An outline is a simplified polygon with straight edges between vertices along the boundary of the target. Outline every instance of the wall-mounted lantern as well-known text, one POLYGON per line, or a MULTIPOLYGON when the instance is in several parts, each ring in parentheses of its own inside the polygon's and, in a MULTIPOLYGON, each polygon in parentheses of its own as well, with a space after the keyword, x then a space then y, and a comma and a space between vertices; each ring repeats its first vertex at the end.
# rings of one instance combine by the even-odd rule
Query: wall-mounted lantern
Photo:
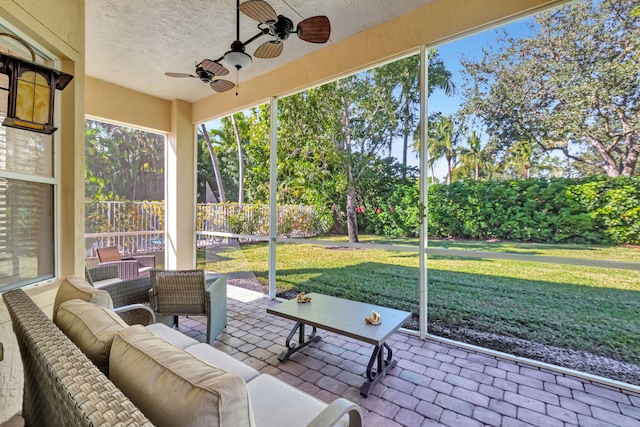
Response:
POLYGON ((73 76, 35 63, 35 52, 24 40, 12 34, 0 33, 0 35, 10 37, 24 44, 31 53, 32 57, 32 62, 27 61, 4 53, 0 53, 0 72, 9 76, 7 115, 2 125, 46 134, 51 134, 58 129, 53 126, 54 114, 54 107, 55 89, 63 90, 73 78, 73 76))

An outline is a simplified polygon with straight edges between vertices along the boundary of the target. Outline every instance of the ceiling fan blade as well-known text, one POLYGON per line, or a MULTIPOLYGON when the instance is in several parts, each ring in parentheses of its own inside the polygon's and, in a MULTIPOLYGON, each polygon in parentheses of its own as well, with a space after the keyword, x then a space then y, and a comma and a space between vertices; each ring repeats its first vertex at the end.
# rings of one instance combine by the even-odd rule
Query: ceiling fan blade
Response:
POLYGON ((189 77, 198 78, 198 76, 193 75, 184 73, 180 73, 166 72, 165 75, 171 77, 189 77))
POLYGON ((219 92, 224 92, 233 89, 235 86, 235 84, 229 81, 225 80, 215 80, 209 84, 214 91, 219 92))
POLYGON ((282 53, 283 49, 283 43, 277 39, 272 41, 268 41, 259 46, 254 53, 254 57, 265 59, 278 57, 282 53))
POLYGON ((331 26, 328 17, 324 16, 315 16, 306 19, 300 22, 297 27, 297 34, 300 39, 313 43, 324 43, 329 39, 331 31, 331 26))
POLYGON ((251 18, 264 24, 271 22, 276 22, 278 19, 277 15, 273 8, 266 2, 261 0, 251 0, 243 3, 239 5, 239 9, 246 15, 251 18))
POLYGON ((216 62, 208 59, 204 59, 201 64, 202 68, 207 71, 214 74, 216 76, 223 76, 229 74, 229 70, 223 66, 216 62))

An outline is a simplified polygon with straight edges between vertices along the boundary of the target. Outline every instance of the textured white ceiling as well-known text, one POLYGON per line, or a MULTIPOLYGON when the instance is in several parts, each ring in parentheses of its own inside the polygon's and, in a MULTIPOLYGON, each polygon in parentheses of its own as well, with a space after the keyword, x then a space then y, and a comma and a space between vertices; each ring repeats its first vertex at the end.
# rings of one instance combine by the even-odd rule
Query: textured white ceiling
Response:
MULTIPOLYGON (((192 102, 215 93, 208 86, 197 79, 166 77, 164 72, 194 73, 195 64, 205 58, 215 60, 224 54, 236 37, 236 2, 232 0, 86 0, 86 75, 166 99, 182 99, 192 102)), ((305 43, 294 35, 284 42, 284 51, 279 57, 271 59, 254 59, 253 64, 240 73, 240 81, 249 79, 376 25, 419 8, 433 0, 267 0, 277 13, 290 18, 295 25, 303 19, 317 15, 328 15, 332 26, 330 40, 325 44, 305 43)), ((258 33, 257 23, 242 13, 240 19, 240 37, 243 42, 258 33)), ((254 50, 268 38, 264 37, 255 41, 247 46, 247 53, 253 55, 254 50)), ((235 71, 224 78, 235 81, 235 71)))

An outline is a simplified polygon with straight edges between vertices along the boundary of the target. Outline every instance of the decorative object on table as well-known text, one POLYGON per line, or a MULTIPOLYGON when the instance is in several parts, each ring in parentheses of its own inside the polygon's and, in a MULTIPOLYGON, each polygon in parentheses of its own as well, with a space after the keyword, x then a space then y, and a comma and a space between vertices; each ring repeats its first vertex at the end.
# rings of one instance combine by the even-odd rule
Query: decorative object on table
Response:
POLYGON ((312 297, 308 295, 305 295, 305 292, 300 292, 297 296, 297 302, 300 303, 306 303, 311 301, 312 297))
POLYGON ((370 316, 365 317, 365 319, 366 323, 374 325, 377 325, 381 323, 381 318, 379 314, 379 313, 374 310, 370 316))

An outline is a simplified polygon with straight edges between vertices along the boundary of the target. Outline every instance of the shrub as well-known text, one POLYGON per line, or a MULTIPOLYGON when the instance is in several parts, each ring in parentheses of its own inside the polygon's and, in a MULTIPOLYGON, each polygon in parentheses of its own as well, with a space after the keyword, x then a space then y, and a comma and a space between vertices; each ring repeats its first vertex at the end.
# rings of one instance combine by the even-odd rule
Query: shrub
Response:
MULTIPOLYGON (((640 244, 640 177, 609 177, 598 176, 579 179, 537 179, 481 182, 463 181, 448 185, 438 184, 429 186, 427 223, 429 236, 437 238, 492 239, 532 242, 557 243, 640 244)), ((359 223, 365 231, 379 235, 396 236, 417 236, 419 231, 419 191, 417 185, 396 185, 389 194, 381 196, 359 208, 359 223)))

